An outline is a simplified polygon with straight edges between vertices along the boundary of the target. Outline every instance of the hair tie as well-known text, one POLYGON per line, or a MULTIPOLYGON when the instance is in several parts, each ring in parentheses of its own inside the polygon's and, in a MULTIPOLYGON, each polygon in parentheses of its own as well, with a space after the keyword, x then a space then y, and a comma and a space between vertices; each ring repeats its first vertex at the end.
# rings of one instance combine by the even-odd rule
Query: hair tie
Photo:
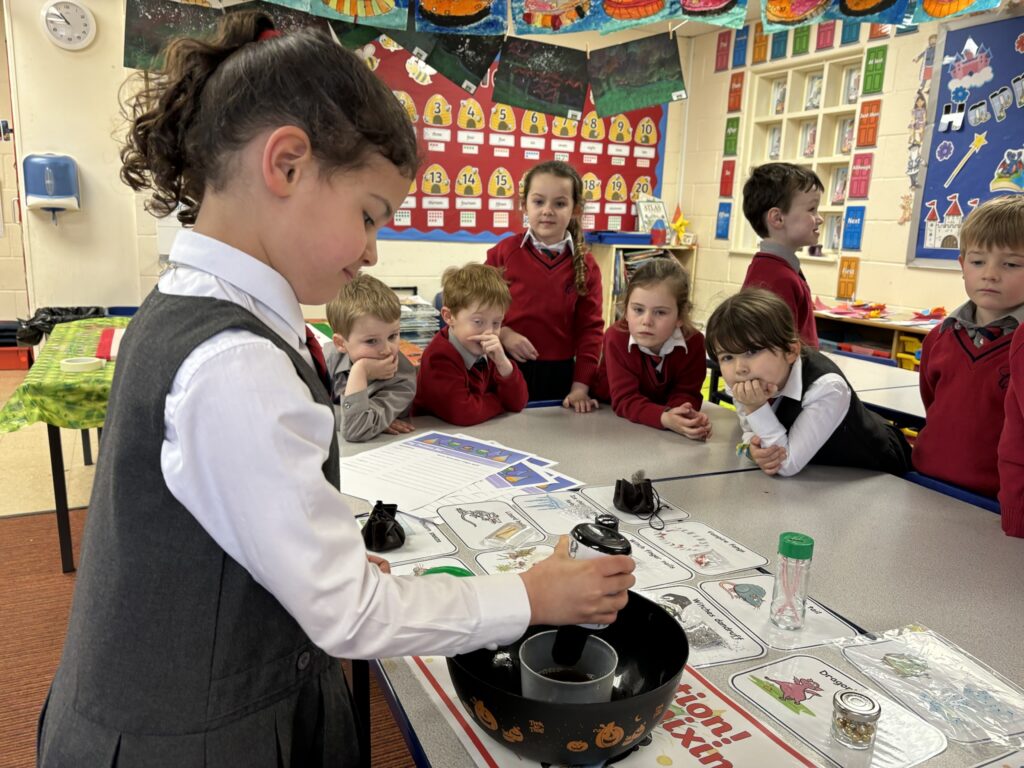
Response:
POLYGON ((267 29, 259 33, 257 37, 258 42, 267 40, 278 37, 282 35, 281 31, 274 29, 267 29))

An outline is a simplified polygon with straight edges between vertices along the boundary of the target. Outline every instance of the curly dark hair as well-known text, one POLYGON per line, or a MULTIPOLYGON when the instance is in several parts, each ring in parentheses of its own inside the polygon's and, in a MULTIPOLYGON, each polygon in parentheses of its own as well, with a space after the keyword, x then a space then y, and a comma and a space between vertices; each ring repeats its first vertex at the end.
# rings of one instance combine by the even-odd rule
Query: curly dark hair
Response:
POLYGON ((305 131, 324 174, 362 167, 377 152, 413 179, 420 160, 414 131, 407 114, 387 86, 374 76, 360 59, 334 42, 324 30, 305 29, 277 35, 264 34, 274 29, 272 18, 262 12, 242 11, 225 14, 211 39, 176 38, 164 50, 164 69, 128 80, 134 86, 127 98, 122 91, 122 111, 130 124, 121 154, 121 179, 134 190, 152 189, 145 208, 161 218, 178 210, 178 220, 187 225, 194 224, 206 187, 219 191, 228 179, 231 157, 263 129, 292 124, 305 131))

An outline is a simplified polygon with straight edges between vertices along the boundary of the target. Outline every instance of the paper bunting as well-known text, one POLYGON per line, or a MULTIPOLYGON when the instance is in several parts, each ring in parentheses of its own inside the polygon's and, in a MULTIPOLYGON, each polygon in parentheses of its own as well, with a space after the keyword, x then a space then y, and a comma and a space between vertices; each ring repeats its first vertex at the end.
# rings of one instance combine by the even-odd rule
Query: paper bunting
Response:
POLYGON ((416 8, 416 30, 420 32, 428 32, 449 34, 504 35, 507 28, 507 0, 418 0, 416 8))
POLYGON ((433 48, 425 63, 470 93, 474 93, 486 75, 488 70, 500 51, 503 41, 500 36, 439 35, 433 48))
POLYGON ((596 111, 601 116, 612 116, 635 109, 687 98, 677 43, 666 35, 657 35, 593 51, 586 65, 596 111), (630 62, 630 67, 621 66, 624 61, 630 62))
POLYGON ((583 51, 516 38, 509 38, 503 46, 494 82, 494 102, 579 120, 585 105, 587 86, 587 58, 583 51))

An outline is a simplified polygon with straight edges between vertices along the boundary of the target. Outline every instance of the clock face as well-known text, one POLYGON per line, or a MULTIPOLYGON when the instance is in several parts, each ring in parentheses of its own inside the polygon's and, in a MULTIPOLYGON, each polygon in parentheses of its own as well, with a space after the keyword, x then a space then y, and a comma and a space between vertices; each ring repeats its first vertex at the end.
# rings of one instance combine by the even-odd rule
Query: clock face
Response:
POLYGON ((83 49, 91 43, 97 31, 94 17, 89 9, 75 0, 57 0, 44 4, 42 11, 42 22, 49 39, 58 46, 71 50, 83 49))

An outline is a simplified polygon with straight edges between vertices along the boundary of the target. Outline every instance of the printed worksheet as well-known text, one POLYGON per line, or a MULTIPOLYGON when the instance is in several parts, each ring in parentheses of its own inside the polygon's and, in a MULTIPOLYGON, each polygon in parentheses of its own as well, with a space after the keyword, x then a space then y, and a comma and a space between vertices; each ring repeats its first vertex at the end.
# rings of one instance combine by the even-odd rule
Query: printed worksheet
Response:
MULTIPOLYGON (((393 565, 433 558, 454 553, 459 548, 436 525, 401 514, 397 518, 407 533, 404 544, 396 549, 381 553, 374 553, 388 560, 393 565)), ((365 523, 365 518, 359 522, 365 523)))
POLYGON ((554 551, 553 547, 546 545, 527 545, 517 548, 480 553, 476 558, 479 568, 473 570, 482 570, 488 574, 523 573, 536 563, 549 557, 554 551))
POLYGON ((656 546, 624 530, 619 531, 629 541, 632 550, 631 555, 636 564, 634 575, 636 579, 635 589, 646 589, 687 580, 693 577, 693 572, 668 555, 656 546))
POLYGON ((415 514, 415 509, 525 460, 529 454, 475 440, 471 440, 440 432, 430 432, 393 443, 340 460, 341 487, 345 493, 371 501, 378 499, 397 504, 405 512, 415 514))
POLYGON ((920 716, 937 727, 952 740, 964 743, 976 743, 991 740, 1018 747, 1022 741, 1011 742, 1012 737, 1024 735, 1024 695, 1020 688, 990 671, 950 642, 930 631, 902 631, 896 636, 870 643, 849 645, 843 648, 843 655, 862 672, 920 716))
POLYGON ((525 544, 542 541, 546 535, 531 524, 508 503, 501 501, 483 501, 439 507, 438 512, 441 518, 466 546, 476 550, 505 549, 516 548, 525 544))
POLYGON ((541 529, 552 535, 561 535, 569 533, 578 523, 593 522, 598 515, 605 513, 604 509, 598 506, 581 493, 581 492, 563 492, 516 496, 514 500, 516 505, 541 529))
POLYGON ((733 688, 765 712, 779 725, 792 733, 831 765, 847 768, 852 765, 869 765, 873 768, 906 768, 917 765, 947 749, 947 739, 941 732, 886 696, 861 684, 822 660, 804 655, 797 655, 749 669, 734 675, 730 682, 733 688), (844 746, 831 737, 831 725, 834 693, 843 690, 853 690, 865 693, 878 702, 881 708, 874 748, 870 755, 844 746), (870 762, 858 762, 862 758, 869 758, 870 762))
POLYGON ((764 566, 769 562, 767 558, 743 546, 724 534, 702 523, 691 521, 668 524, 662 529, 643 528, 639 531, 640 535, 658 546, 675 559, 702 575, 717 576, 764 566))
POLYGON ((770 601, 775 577, 769 574, 754 574, 747 576, 737 576, 731 579, 707 581, 700 582, 700 589, 742 625, 768 646, 780 650, 795 650, 823 644, 829 641, 844 637, 852 637, 858 634, 854 628, 825 609, 815 601, 809 599, 806 607, 805 626, 798 630, 781 630, 771 623, 769 616, 770 601))
MULTIPOLYGON (((392 565, 391 572, 394 575, 405 575, 422 576, 426 570, 437 567, 455 567, 468 570, 472 570, 468 565, 458 558, 446 557, 442 557, 411 563, 406 563, 398 565, 392 565)), ((385 553, 384 558, 388 559, 385 553)))
MULTIPOLYGON (((615 515, 624 522, 641 525, 648 524, 646 520, 642 520, 633 515, 616 509, 614 505, 614 484, 605 486, 588 486, 583 489, 583 493, 606 511, 615 515)), ((689 518, 689 514, 682 509, 662 499, 662 506, 658 514, 664 522, 683 520, 689 518)))
POLYGON ((579 481, 546 468, 540 468, 540 473, 545 477, 541 484, 533 486, 510 486, 506 483, 495 480, 495 474, 414 510, 414 514, 419 517, 439 521, 440 517, 437 511, 443 506, 493 500, 502 500, 511 501, 517 496, 528 494, 534 495, 557 491, 568 490, 580 486, 579 481))
POLYGON ((656 602, 673 616, 685 630, 690 650, 688 665, 699 668, 758 658, 766 654, 766 648, 745 629, 695 588, 681 584, 656 589, 640 590, 646 597, 656 602))

